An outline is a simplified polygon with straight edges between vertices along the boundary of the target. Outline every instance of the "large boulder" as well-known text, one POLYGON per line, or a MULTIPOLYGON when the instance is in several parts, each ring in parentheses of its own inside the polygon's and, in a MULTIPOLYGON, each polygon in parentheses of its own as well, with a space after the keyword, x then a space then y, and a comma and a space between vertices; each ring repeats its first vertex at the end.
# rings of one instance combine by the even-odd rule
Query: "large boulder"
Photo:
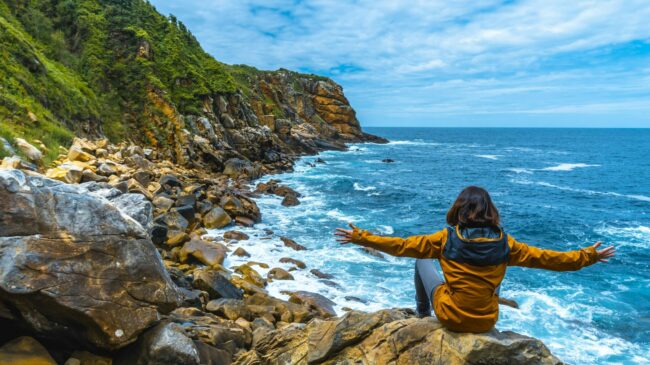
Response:
POLYGON ((0 349, 0 364, 5 365, 56 365, 56 361, 52 358, 46 349, 37 341, 31 337, 19 337, 1 346, 0 349))
POLYGON ((0 302, 18 314, 18 324, 37 332, 42 337, 66 338, 107 350, 114 350, 134 341, 139 333, 160 319, 160 312, 169 312, 179 305, 181 297, 164 267, 160 256, 142 226, 106 199, 92 194, 78 185, 69 185, 34 174, 25 173, 19 170, 0 170, 0 302))
POLYGON ((370 313, 352 311, 340 318, 325 320, 316 319, 305 325, 294 324, 268 333, 254 344, 253 350, 241 355, 235 363, 240 364, 262 363, 267 364, 422 364, 540 364, 556 365, 562 364, 539 340, 510 332, 500 332, 495 330, 482 334, 456 333, 447 330, 434 318, 417 319, 405 310, 393 309, 370 313))

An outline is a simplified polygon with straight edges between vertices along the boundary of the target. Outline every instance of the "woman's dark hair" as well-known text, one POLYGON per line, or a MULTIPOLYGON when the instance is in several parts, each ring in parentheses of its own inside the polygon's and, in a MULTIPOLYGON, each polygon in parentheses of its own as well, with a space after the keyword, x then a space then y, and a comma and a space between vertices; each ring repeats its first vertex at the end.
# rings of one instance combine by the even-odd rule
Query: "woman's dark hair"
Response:
POLYGON ((498 210, 494 205, 489 194, 485 189, 475 186, 468 186, 459 195, 454 203, 448 211, 446 217, 447 223, 451 226, 470 227, 468 228, 481 227, 499 227, 500 223, 500 218, 498 210))

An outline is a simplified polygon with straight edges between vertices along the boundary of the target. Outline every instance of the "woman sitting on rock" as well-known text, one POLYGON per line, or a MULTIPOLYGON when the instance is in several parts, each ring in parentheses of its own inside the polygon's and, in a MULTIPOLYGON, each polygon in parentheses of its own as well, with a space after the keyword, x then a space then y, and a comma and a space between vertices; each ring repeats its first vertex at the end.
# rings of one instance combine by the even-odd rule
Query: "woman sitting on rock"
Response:
POLYGON ((446 219, 449 227, 432 234, 404 238, 375 236, 350 224, 351 230, 338 228, 336 234, 342 244, 353 243, 385 252, 392 255, 417 258, 415 265, 415 279, 417 314, 421 317, 430 316, 432 302, 434 313, 441 323, 451 330, 461 332, 486 332, 496 324, 498 317, 499 289, 508 266, 519 266, 559 271, 574 271, 598 262, 605 262, 616 253, 613 246, 599 250, 601 243, 575 251, 561 252, 540 249, 517 241, 500 227, 500 216, 487 191, 480 187, 470 186, 463 190, 447 213, 446 219), (433 259, 438 259, 444 275, 442 279, 434 266, 433 259))

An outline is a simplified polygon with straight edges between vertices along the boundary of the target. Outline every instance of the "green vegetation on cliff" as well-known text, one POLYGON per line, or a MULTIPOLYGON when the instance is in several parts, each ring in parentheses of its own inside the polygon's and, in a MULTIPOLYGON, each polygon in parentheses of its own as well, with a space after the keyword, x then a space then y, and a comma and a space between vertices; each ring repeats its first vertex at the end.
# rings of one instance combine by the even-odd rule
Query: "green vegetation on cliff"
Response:
MULTIPOLYGON (((0 77, 3 81, 0 87, 0 135, 11 141, 16 136, 42 141, 48 147, 47 161, 57 156, 59 146, 68 144, 75 134, 94 136, 103 134, 114 140, 129 138, 154 140, 163 134, 164 123, 157 125, 151 120, 169 120, 168 106, 182 115, 200 115, 205 97, 242 91, 245 97, 252 97, 255 80, 264 72, 248 66, 222 64, 206 53, 185 26, 173 16, 163 16, 145 0, 0 0, 0 77)), ((266 101, 276 113, 281 114, 272 100, 266 101)))

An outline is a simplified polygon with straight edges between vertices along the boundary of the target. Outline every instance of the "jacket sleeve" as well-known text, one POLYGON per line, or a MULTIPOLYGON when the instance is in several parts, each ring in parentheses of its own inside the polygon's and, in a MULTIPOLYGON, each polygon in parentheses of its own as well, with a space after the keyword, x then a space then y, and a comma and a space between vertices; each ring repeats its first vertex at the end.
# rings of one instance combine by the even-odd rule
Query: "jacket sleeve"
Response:
POLYGON ((441 254, 441 247, 448 237, 446 228, 431 235, 424 235, 412 236, 405 239, 397 237, 386 237, 373 235, 366 230, 355 229, 352 236, 352 242, 367 247, 382 251, 394 256, 418 258, 439 258, 441 254))
POLYGON ((510 248, 510 255, 508 265, 543 269, 557 271, 575 271, 587 266, 594 264, 598 261, 598 255, 595 248, 589 247, 578 250, 563 252, 542 249, 535 247, 516 241, 512 236, 508 236, 508 240, 510 248))

